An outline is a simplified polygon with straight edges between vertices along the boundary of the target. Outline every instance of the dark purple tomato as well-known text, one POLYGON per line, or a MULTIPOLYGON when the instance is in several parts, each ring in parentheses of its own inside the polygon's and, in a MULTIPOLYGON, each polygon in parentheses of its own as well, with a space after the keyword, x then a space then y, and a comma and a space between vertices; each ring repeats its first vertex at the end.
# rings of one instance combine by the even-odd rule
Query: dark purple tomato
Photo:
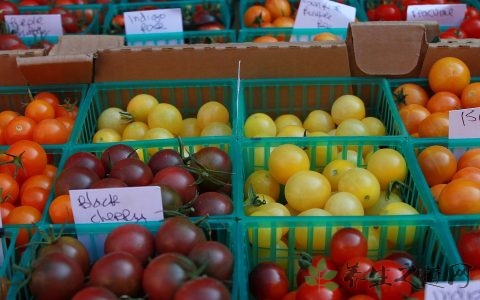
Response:
POLYGON ((128 223, 115 228, 107 235, 104 244, 104 252, 108 253, 116 251, 122 251, 130 253, 135 257, 138 258, 142 265, 146 265, 149 258, 153 257, 155 250, 155 239, 153 234, 145 227, 139 224, 133 223, 128 223))
POLYGON ((284 295, 288 293, 289 283, 285 270, 277 264, 272 262, 260 262, 250 271, 248 279, 250 291, 256 299, 281 299, 284 295))
POLYGON ((184 162, 180 154, 176 151, 172 149, 160 149, 149 159, 148 164, 154 175, 160 170, 169 166, 184 165, 184 162))
POLYGON ((232 172, 232 164, 227 152, 217 147, 205 147, 194 153, 190 162, 190 166, 195 170, 194 172, 198 179, 199 184, 199 189, 202 191, 213 191, 218 189, 231 182, 232 172))
POLYGON ((134 148, 128 145, 124 144, 115 144, 107 148, 102 152, 101 159, 104 165, 107 174, 109 174, 111 167, 117 162, 123 159, 131 157, 131 158, 135 158, 139 159, 138 153, 136 152, 134 148))
POLYGON ((199 194, 193 203, 193 216, 216 215, 225 215, 233 213, 233 203, 231 198, 227 195, 223 193, 219 192, 211 191, 213 192, 206 192, 199 194))
POLYGON ((142 161, 138 159, 134 158, 125 158, 115 163, 112 167, 109 175, 111 178, 115 178, 119 179, 123 181, 129 186, 146 186, 152 183, 153 174, 150 168, 142 161))
POLYGON ((392 260, 395 261, 406 268, 406 269, 411 268, 413 269, 411 270, 419 270, 421 267, 416 260, 411 254, 406 251, 397 250, 385 256, 384 259, 392 260))
POLYGON ((116 188, 127 187, 129 186, 123 181, 117 178, 114 178, 106 177, 97 181, 90 186, 90 189, 112 188, 116 188))
POLYGON ((75 260, 80 266, 84 274, 87 274, 90 267, 90 259, 88 251, 82 242, 80 242, 77 238, 70 236, 65 235, 57 238, 52 242, 41 246, 38 252, 37 257, 41 257, 54 252, 58 252, 62 253, 75 260))
POLYGON ((231 299, 229 290, 227 288, 224 284, 216 279, 209 277, 199 277, 188 281, 179 288, 175 294, 174 300, 229 300, 231 299))
POLYGON ((188 256, 198 267, 203 266, 206 264, 204 272, 207 275, 223 281, 231 279, 233 268, 233 255, 230 249, 225 245, 217 241, 207 241, 199 242, 193 247, 188 256))
POLYGON ((198 192, 196 183, 195 179, 191 173, 184 168, 180 166, 171 166, 163 169, 156 173, 153 178, 152 183, 159 185, 165 185, 170 187, 174 189, 180 196, 184 204, 188 203, 196 197, 198 192))
POLYGON ((176 252, 187 256, 193 247, 199 242, 206 240, 206 236, 202 229, 185 216, 175 216, 173 217, 166 218, 162 226, 158 230, 155 238, 156 244, 156 251, 159 253, 176 252))
POLYGON ((94 183, 100 179, 97 174, 93 171, 89 169, 81 167, 75 166, 76 167, 71 167, 62 171, 61 172, 56 179, 54 185, 54 192, 55 196, 69 194, 69 190, 78 189, 88 189, 94 183))
POLYGON ((73 166, 77 166, 87 168, 92 170, 98 174, 99 178, 105 177, 105 168, 100 158, 89 152, 85 152, 77 152, 68 157, 64 165, 64 169, 66 169, 73 166))
POLYGON ((32 266, 33 270, 32 271, 30 280, 28 284, 30 293, 34 299, 41 300, 59 300, 70 299, 78 291, 84 287, 84 274, 79 264, 73 259, 59 252, 53 252, 41 257, 34 262, 32 266))
POLYGON ((119 297, 123 295, 127 295, 131 297, 136 297, 140 295, 142 283, 143 272, 143 268, 139 260, 131 254, 126 252, 111 252, 99 258, 93 265, 88 276, 90 277, 89 285, 96 286, 101 286, 110 290, 119 297))
POLYGON ((163 211, 177 211, 184 206, 183 205, 182 199, 178 193, 171 187, 166 185, 160 184, 162 200, 163 211))
POLYGON ((115 294, 106 288, 98 286, 89 286, 91 287, 86 287, 77 292, 72 299, 73 300, 117 300, 118 298, 115 294))
POLYGON ((149 300, 154 300, 173 299, 176 292, 182 285, 190 279, 190 275, 196 268, 193 262, 183 255, 178 253, 171 252, 158 255, 149 262, 144 271, 143 278, 143 289, 149 300))

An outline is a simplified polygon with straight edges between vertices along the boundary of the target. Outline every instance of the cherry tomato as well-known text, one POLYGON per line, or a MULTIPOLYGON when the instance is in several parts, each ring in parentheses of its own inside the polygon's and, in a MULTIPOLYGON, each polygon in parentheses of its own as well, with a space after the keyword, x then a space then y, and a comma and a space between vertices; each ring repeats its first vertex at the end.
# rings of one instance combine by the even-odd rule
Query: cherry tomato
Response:
POLYGON ((401 280, 406 272, 406 268, 395 261, 386 259, 382 259, 376 261, 372 266, 371 272, 368 276, 370 287, 367 291, 367 294, 377 299, 382 299, 403 300, 411 294, 412 290, 411 283, 407 280, 401 280), (377 288, 379 289, 377 293, 377 288))
POLYGON ((243 19, 244 23, 246 27, 260 27, 264 24, 266 23, 270 23, 272 20, 272 16, 270 12, 267 8, 262 5, 252 5, 244 12, 243 19))
POLYGON ((279 299, 288 293, 289 282, 285 270, 275 263, 269 262, 259 262, 249 273, 248 277, 250 293, 257 299, 279 299))
POLYGON ((413 104, 409 104, 404 106, 399 109, 400 118, 401 118, 405 126, 407 131, 412 135, 418 133, 418 128, 420 123, 429 115, 430 115, 430 111, 424 106, 415 103, 413 104))
POLYGON ((471 77, 469 67, 459 58, 447 56, 448 57, 443 57, 435 61, 430 67, 428 75, 428 82, 430 87, 434 93, 442 91, 448 91, 460 96, 464 88, 470 83, 471 77))
POLYGON ((18 174, 24 177, 28 177, 42 173, 46 166, 48 162, 47 154, 45 150, 41 145, 36 142, 28 140, 20 140, 10 145, 6 152, 14 162, 19 162, 23 168, 18 169, 18 174))
POLYGON ((427 91, 421 85, 414 83, 404 83, 395 88, 393 92, 394 98, 398 108, 401 108, 402 106, 414 103, 424 106, 427 102, 429 98, 427 91))
POLYGON ((36 122, 40 122, 41 120, 48 119, 52 119, 55 117, 55 113, 54 106, 48 102, 44 100, 40 99, 35 99, 30 102, 26 106, 24 115, 29 118, 33 119, 36 122))
POLYGON ((402 14, 400 10, 397 5, 393 4, 381 4, 375 8, 375 16, 376 20, 381 21, 398 21, 402 20, 402 14))
POLYGON ((5 143, 11 144, 17 141, 24 140, 31 140, 33 136, 33 131, 37 123, 32 119, 25 116, 19 115, 10 121, 4 129, 5 130, 3 134, 5 143))
MULTIPOLYGON (((38 223, 41 219, 42 215, 39 210, 31 206, 25 206, 21 205, 14 208, 8 215, 5 220, 6 225, 33 224, 38 223)), ((34 229, 21 228, 16 241, 16 245, 20 247, 26 245, 29 241, 34 232, 34 229)))
POLYGON ((302 283, 298 289, 296 295, 295 300, 314 300, 318 299, 331 300, 340 300, 344 299, 344 294, 340 288, 337 288, 333 290, 327 289, 324 284, 314 285, 310 285, 306 283, 302 283))
POLYGON ((351 294, 367 294, 369 289, 370 282, 368 281, 368 277, 372 269, 374 261, 367 257, 361 256, 363 257, 355 257, 348 260, 340 267, 340 271, 337 275, 339 278, 338 282, 343 289, 351 294))
POLYGON ((480 82, 473 82, 466 86, 463 90, 461 96, 461 103, 463 108, 469 108, 480 107, 480 82))
POLYGON ((428 184, 430 187, 440 183, 445 183, 449 182, 455 173, 457 169, 457 160, 454 154, 449 149, 444 146, 438 145, 432 145, 425 148, 421 151, 417 157, 417 160, 428 184))
POLYGON ((448 110, 444 112, 436 112, 432 113, 423 120, 419 125, 418 131, 419 137, 447 137, 449 132, 449 115, 448 110))
POLYGON ((54 198, 50 204, 48 211, 49 217, 53 224, 68 224, 74 222, 73 213, 71 205, 70 196, 67 194, 61 195, 54 198))
POLYGON ((61 121, 57 119, 51 118, 49 119, 43 119, 38 122, 33 130, 32 139, 38 143, 43 144, 63 144, 67 142, 69 137, 69 131, 61 121))
POLYGON ((480 17, 478 16, 476 17, 471 17, 463 21, 460 26, 461 30, 465 32, 468 38, 476 38, 476 39, 480 38, 480 17))
POLYGON ((0 202, 7 202, 13 204, 14 204, 18 201, 17 200, 19 193, 20 188, 18 183, 12 175, 7 173, 0 173, 0 191, 1 195, 0 202))
POLYGON ((335 232, 330 241, 330 255, 333 261, 337 265, 342 265, 348 260, 354 257, 358 257, 367 256, 368 250, 368 245, 367 240, 363 233, 357 229, 345 227, 335 232))
POLYGON ((438 203, 440 211, 445 214, 475 214, 480 213, 480 183, 472 180, 461 178, 448 182, 441 192, 438 199, 438 203))

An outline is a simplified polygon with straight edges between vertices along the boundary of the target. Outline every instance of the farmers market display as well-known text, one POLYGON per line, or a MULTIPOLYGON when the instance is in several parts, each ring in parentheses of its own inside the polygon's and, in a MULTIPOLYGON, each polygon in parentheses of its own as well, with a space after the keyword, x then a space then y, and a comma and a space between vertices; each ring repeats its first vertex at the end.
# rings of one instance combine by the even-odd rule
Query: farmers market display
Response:
MULTIPOLYGON (((278 77, 256 79, 247 63, 245 78, 221 78, 121 81, 102 81, 84 84, 7 86, 0 88, 0 262, 0 299, 194 299, 298 299, 426 299, 452 288, 468 290, 470 282, 480 279, 480 223, 480 147, 477 138, 455 138, 459 124, 452 120, 452 114, 464 109, 461 121, 463 128, 476 125, 480 103, 480 83, 470 60, 452 55, 427 58, 433 61, 421 77, 396 76, 278 77)), ((60 38, 39 32, 29 37, 22 36, 22 25, 10 16, 60 15, 61 29, 66 36, 100 34, 122 37, 131 51, 145 51, 135 47, 174 44, 266 43, 303 41, 323 49, 339 49, 347 42, 347 28, 294 28, 301 2, 283 0, 247 1, 74 1, 0 0, 0 50, 27 51, 27 59, 42 53, 48 55, 60 38), (183 32, 157 33, 155 27, 158 9, 178 12, 183 32), (144 23, 139 31, 132 33, 127 26, 137 18, 155 18, 155 25, 144 23)), ((439 26, 431 42, 461 39, 463 45, 478 45, 479 3, 472 1, 364 1, 339 1, 335 4, 355 7, 354 22, 405 21, 410 5, 465 4, 466 12, 458 26, 439 26)))

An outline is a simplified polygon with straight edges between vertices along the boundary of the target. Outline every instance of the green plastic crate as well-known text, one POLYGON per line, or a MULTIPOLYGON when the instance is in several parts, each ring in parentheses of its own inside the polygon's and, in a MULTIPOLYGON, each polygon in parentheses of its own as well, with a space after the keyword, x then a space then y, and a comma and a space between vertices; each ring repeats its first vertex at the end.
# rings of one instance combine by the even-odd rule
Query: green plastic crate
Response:
MULTIPOLYGON (((249 28, 245 26, 244 17, 243 17, 248 8, 253 5, 258 4, 263 5, 265 1, 251 0, 240 0, 238 4, 239 6, 239 11, 237 15, 239 20, 239 29, 249 28)), ((356 0, 348 0, 346 1, 337 1, 343 4, 351 6, 356 8, 356 18, 361 21, 365 21, 366 19, 365 11, 360 7, 360 3, 356 0)), ((300 1, 296 0, 290 0, 292 11, 292 16, 300 5, 300 1)))
POLYGON ((430 139, 417 139, 410 142, 412 146, 410 150, 412 158, 411 168, 420 174, 417 178, 421 181, 420 185, 424 187, 421 192, 422 197, 425 199, 430 199, 430 202, 434 203, 432 212, 438 216, 436 217, 442 220, 455 216, 462 217, 472 216, 478 218, 480 215, 476 214, 456 215, 448 215, 441 212, 433 197, 427 182, 416 159, 418 154, 424 149, 432 145, 439 145, 444 146, 451 150, 452 152, 458 159, 466 150, 474 148, 480 148, 479 139, 464 139, 432 138, 430 139))
MULTIPOLYGON (((101 25, 101 20, 105 13, 105 9, 104 5, 100 4, 85 4, 83 5, 62 5, 61 7, 73 13, 77 16, 78 20, 79 32, 73 34, 97 34, 101 33, 100 29, 101 25)), ((52 7, 45 5, 40 6, 23 6, 19 7, 20 13, 23 14, 48 14, 52 7)))
MULTIPOLYGON (((227 152, 230 157, 232 164, 232 168, 231 185, 224 191, 232 198, 233 206, 233 213, 226 215, 222 215, 210 216, 211 219, 215 219, 235 218, 241 208, 236 206, 237 201, 233 198, 238 192, 238 186, 233 183, 238 181, 236 178, 240 172, 236 160, 236 145, 233 138, 225 137, 221 138, 209 137, 204 138, 191 138, 180 141, 167 139, 163 140, 135 141, 124 142, 123 144, 129 145, 135 149, 143 161, 147 162, 154 153, 161 149, 172 149, 186 156, 196 152, 201 148, 210 146, 217 147, 227 152)), ((85 145, 81 144, 72 146, 63 156, 58 168, 57 176, 62 171, 66 161, 73 154, 79 152, 88 152, 100 157, 107 148, 117 143, 102 143, 98 144, 91 144, 85 145)), ((45 210, 41 221, 47 224, 51 224, 52 222, 47 210, 45 210)), ((48 208, 54 197, 53 191, 46 206, 48 208)))
MULTIPOLYGON (((189 1, 183 0, 178 1, 142 2, 123 3, 111 4, 103 22, 103 27, 102 29, 104 34, 125 34, 125 28, 113 26, 112 21, 115 16, 119 14, 123 14, 125 12, 141 10, 146 8, 151 9, 159 9, 180 8, 182 12, 182 17, 184 25, 183 31, 193 31, 189 28, 189 24, 195 12, 196 7, 204 7, 212 10, 226 29, 230 29, 232 20, 231 11, 225 0, 210 0, 206 1, 200 0, 193 0, 189 1)), ((203 30, 198 33, 204 34, 203 30)))
MULTIPOLYGON (((242 278, 244 279, 241 299, 254 299, 249 290, 248 283, 248 274, 258 263, 268 261, 275 262, 284 268, 289 279, 291 291, 296 287, 296 274, 298 270, 298 256, 302 253, 330 255, 330 241, 336 230, 345 227, 352 227, 362 231, 369 242, 368 257, 374 260, 380 259, 392 252, 400 250, 407 251, 414 257, 418 265, 415 267, 422 282, 436 283, 447 280, 449 267, 458 264, 451 241, 444 235, 446 229, 429 219, 420 218, 390 219, 379 220, 374 218, 348 220, 340 218, 318 217, 304 217, 304 219, 288 220, 274 220, 270 218, 260 218, 254 221, 245 221, 240 225, 241 237, 244 246, 241 260, 246 261, 242 278), (307 249, 296 249, 296 239, 307 240, 307 249), (314 251, 312 247, 315 238, 315 243, 323 245, 323 250, 314 251), (286 231, 281 243, 276 242, 278 238, 277 234, 286 231), (277 243, 276 247, 264 247, 269 237, 271 243, 277 243), (438 272, 434 276, 433 272, 438 272)), ((338 272, 335 278, 342 280, 345 274, 338 272)), ((404 278, 412 284, 411 277, 404 278)))
POLYGON ((386 136, 407 137, 406 133, 392 99, 386 80, 379 78, 355 78, 335 77, 319 78, 301 78, 258 79, 242 80, 240 90, 239 115, 239 133, 244 137, 243 126, 244 122, 251 114, 259 112, 265 113, 274 119, 281 114, 294 114, 303 121, 312 110, 322 109, 330 113, 332 104, 340 95, 352 94, 361 98, 365 104, 366 116, 376 117, 382 121, 386 128, 386 136))
POLYGON ((79 112, 78 119, 84 125, 80 128, 75 128, 72 133, 75 143, 84 144, 91 143, 94 135, 97 129, 97 120, 103 110, 113 106, 125 109, 129 100, 136 95, 144 93, 149 94, 157 98, 159 102, 173 104, 180 110, 183 118, 191 117, 195 117, 200 106, 206 102, 213 100, 220 102, 228 109, 232 130, 232 135, 236 135, 236 129, 234 124, 237 113, 235 80, 223 79, 220 80, 151 81, 112 83, 96 83, 91 85, 89 91, 85 107, 79 112))
POLYGON ((125 35, 126 44, 129 46, 152 46, 165 45, 188 44, 201 44, 224 43, 232 43, 236 41, 236 32, 232 29, 226 29, 222 30, 210 30, 188 31, 176 33, 150 34, 139 34, 125 35))
POLYGON ((0 111, 11 110, 18 112, 20 114, 24 114, 26 104, 30 99, 29 92, 33 95, 43 91, 51 92, 58 96, 62 104, 67 103, 76 104, 79 108, 85 102, 84 99, 87 93, 88 85, 79 84, 75 85, 70 85, 66 86, 54 85, 28 86, 0 87, 0 111))
POLYGON ((263 36, 267 35, 275 37, 280 40, 290 41, 295 42, 305 42, 312 41, 314 36, 320 33, 326 32, 331 33, 337 35, 339 39, 345 41, 347 33, 347 28, 329 28, 305 29, 301 28, 297 29, 287 28, 244 28, 239 30, 239 33, 237 41, 240 42, 251 42, 257 37, 263 36))
MULTIPOLYGON (((103 242, 106 236, 115 228, 122 225, 122 222, 117 224, 110 224, 94 225, 90 224, 76 225, 42 226, 40 229, 48 233, 70 235, 78 238, 83 242, 90 254, 90 259, 92 263, 99 259, 104 254, 103 247, 103 242)), ((206 220, 199 224, 211 240, 215 240, 220 242, 227 246, 232 252, 235 258, 237 257, 238 251, 237 226, 235 222, 224 220, 213 221, 211 220, 206 220)), ((29 247, 25 252, 20 263, 21 267, 29 268, 32 262, 35 258, 35 254, 41 242, 46 240, 41 234, 37 234, 34 238, 36 243, 29 247)), ((19 283, 26 279, 24 275, 20 274, 12 287, 11 286, 12 299, 33 299, 28 289, 28 285, 21 286, 19 283)), ((232 276, 231 289, 231 293, 232 299, 236 299, 239 292, 238 279, 239 274, 237 261, 234 261, 234 268, 232 276)), ((142 223, 137 223, 144 226, 155 235, 157 231, 163 224, 163 222, 146 222, 142 223)))
MULTIPOLYGON (((236 199, 242 201, 236 204, 239 208, 247 197, 244 192, 244 188, 246 180, 250 174, 257 170, 268 170, 268 161, 271 151, 276 147, 285 144, 294 144, 304 149, 307 153, 310 159, 310 170, 322 172, 325 166, 336 158, 347 159, 348 149, 357 150, 356 163, 358 167, 366 167, 365 159, 363 153, 367 155, 371 151, 375 151, 382 148, 388 148, 396 150, 404 155, 407 165, 407 174, 399 193, 401 199, 416 209, 421 215, 433 217, 434 204, 433 199, 424 197, 421 193, 424 189, 423 182, 418 178, 420 175, 414 172, 417 170, 410 167, 412 163, 407 142, 393 138, 380 140, 374 138, 358 137, 351 137, 339 140, 329 137, 312 137, 310 138, 261 138, 244 141, 241 146, 242 152, 241 156, 243 160, 241 176, 234 178, 242 181, 234 182, 234 186, 238 186, 237 192, 242 194, 236 195, 236 199), (333 154, 337 147, 340 150, 335 158, 333 154)), ((283 191, 284 185, 280 185, 280 196, 277 202, 286 203, 283 191)), ((257 216, 246 216, 242 209, 240 217, 247 219, 257 219, 257 216)), ((286 217, 277 217, 285 219, 297 219, 302 217, 292 216, 286 217)), ((355 217, 351 216, 345 218, 355 220, 363 217, 355 217)), ((374 216, 381 219, 384 218, 391 218, 388 216, 374 216)), ((405 216, 394 216, 399 220, 405 216)), ((366 218, 372 217, 370 216, 363 216, 366 218)))
POLYGON ((0 296, 3 299, 12 299, 4 296, 11 293, 10 285, 14 280, 15 272, 14 265, 20 263, 21 253, 15 249, 15 244, 18 233, 18 230, 14 229, 1 228, 0 235, 0 252, 1 250, 0 259, 0 296))

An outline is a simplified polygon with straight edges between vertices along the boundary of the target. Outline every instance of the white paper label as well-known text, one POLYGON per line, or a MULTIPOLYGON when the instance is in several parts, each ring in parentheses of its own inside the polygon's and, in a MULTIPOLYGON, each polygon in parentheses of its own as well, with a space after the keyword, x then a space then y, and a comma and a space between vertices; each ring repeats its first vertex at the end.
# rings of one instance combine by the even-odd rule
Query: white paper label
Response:
POLYGON ((30 15, 5 15, 5 21, 9 32, 16 35, 20 37, 36 37, 55 36, 59 36, 63 35, 63 29, 61 21, 61 16, 58 14, 34 14, 30 15))
POLYGON ((433 285, 427 284, 425 288, 425 300, 449 300, 453 299, 458 300, 467 300, 480 299, 480 281, 476 280, 460 282, 452 281, 454 282, 438 282, 433 285))
POLYGON ((294 28, 347 28, 349 23, 355 20, 356 8, 354 7, 339 3, 334 1, 324 0, 301 0, 297 14, 295 19, 294 28))
POLYGON ((453 139, 460 138, 480 138, 480 108, 469 108, 467 109, 455 110, 449 111, 449 138, 453 139))
POLYGON ((460 25, 464 18, 466 11, 466 4, 436 4, 432 5, 409 5, 407 9, 407 21, 437 21, 440 26, 447 26, 456 27, 460 25))
POLYGON ((116 188, 94 189, 70 190, 69 192, 73 215, 75 223, 92 223, 96 224, 105 223, 130 222, 137 222, 158 221, 163 220, 163 208, 160 187, 156 186, 146 186, 142 187, 132 187, 116 188))
POLYGON ((124 15, 126 34, 150 34, 155 33, 178 32, 183 32, 183 26, 181 8, 173 8, 171 9, 163 9, 140 11, 125 12, 124 15))

